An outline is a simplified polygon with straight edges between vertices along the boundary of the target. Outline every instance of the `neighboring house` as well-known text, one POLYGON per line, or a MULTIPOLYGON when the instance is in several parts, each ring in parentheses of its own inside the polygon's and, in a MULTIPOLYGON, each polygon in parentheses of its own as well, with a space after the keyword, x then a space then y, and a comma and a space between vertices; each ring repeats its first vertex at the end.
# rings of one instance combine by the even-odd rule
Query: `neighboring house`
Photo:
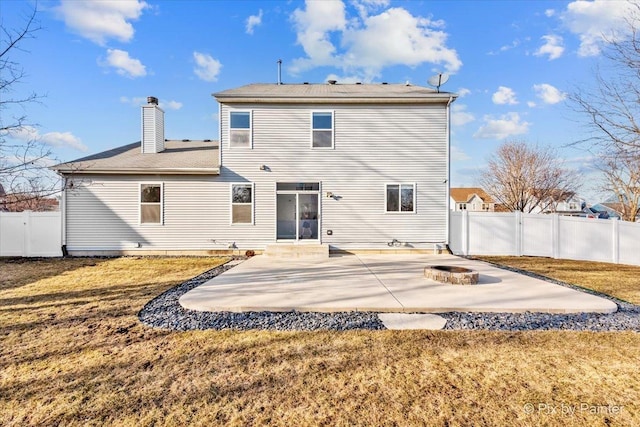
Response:
MULTIPOLYGON (((602 202, 591 207, 599 211, 603 211, 607 212, 610 218, 621 219, 623 216, 623 205, 618 202, 602 202)), ((636 217, 636 222, 640 222, 640 211, 636 217)))
POLYGON ((574 192, 557 190, 552 192, 550 196, 545 197, 531 213, 555 213, 567 216, 583 216, 586 205, 585 200, 580 198, 574 192))
POLYGON ((312 242, 330 245, 334 249, 388 249, 391 242, 401 242, 408 247, 428 249, 448 241, 449 107, 456 95, 408 84, 253 84, 213 94, 219 103, 220 132, 218 141, 173 141, 164 139, 164 114, 153 97, 142 108, 142 141, 53 167, 68 181, 62 201, 63 223, 63 243, 70 254, 136 251, 205 251, 231 248, 260 250, 271 244, 312 242))
POLYGON ((481 188, 450 188, 450 210, 455 211, 494 212, 496 209, 496 205, 493 199, 481 188))

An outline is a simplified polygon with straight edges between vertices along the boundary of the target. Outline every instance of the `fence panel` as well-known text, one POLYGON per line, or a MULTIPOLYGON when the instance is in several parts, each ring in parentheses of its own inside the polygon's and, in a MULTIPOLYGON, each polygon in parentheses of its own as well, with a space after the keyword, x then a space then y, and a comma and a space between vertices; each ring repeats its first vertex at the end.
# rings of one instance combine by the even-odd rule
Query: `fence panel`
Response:
POLYGON ((450 248, 454 253, 464 255, 526 255, 620 263, 635 265, 640 265, 640 223, 632 223, 614 220, 590 219, 555 215, 510 213, 451 212, 450 248))
POLYGON ((26 211, 15 213, 0 212, 0 256, 23 256, 28 257, 33 256, 44 257, 61 256, 61 212, 32 212, 26 211))
POLYGON ((553 222, 553 217, 546 215, 522 214, 522 255, 553 257, 553 241, 554 237, 553 222))
POLYGON ((572 217, 560 216, 558 233, 559 247, 558 258, 612 262, 614 261, 613 252, 613 242, 612 221, 572 217))
POLYGON ((480 251, 487 255, 516 254, 517 250, 517 245, 516 222, 513 215, 506 213, 467 213, 468 217, 468 233, 469 243, 468 250, 471 254, 480 251))
POLYGON ((640 223, 634 223, 619 221, 619 238, 618 242, 619 254, 619 262, 625 264, 640 265, 640 223))

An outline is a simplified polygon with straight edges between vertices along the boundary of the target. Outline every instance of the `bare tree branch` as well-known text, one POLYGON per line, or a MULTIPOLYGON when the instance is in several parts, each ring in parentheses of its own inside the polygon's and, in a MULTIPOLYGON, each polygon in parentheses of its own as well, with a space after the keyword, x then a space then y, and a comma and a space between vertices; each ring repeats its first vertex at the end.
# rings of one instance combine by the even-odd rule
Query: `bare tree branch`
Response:
POLYGON ((24 140, 24 134, 31 135, 24 130, 31 130, 33 125, 28 125, 27 116, 24 112, 29 104, 39 101, 42 97, 34 92, 23 94, 17 92, 18 86, 24 82, 26 74, 22 66, 11 57, 17 51, 24 51, 24 42, 35 37, 36 33, 41 30, 37 17, 37 4, 25 18, 25 22, 19 29, 6 29, 0 22, 0 96, 0 184, 4 192, 0 208, 9 210, 30 209, 47 204, 42 201, 55 195, 61 191, 59 178, 48 167, 53 159, 52 149, 42 141, 34 137, 24 140))
POLYGON ((638 214, 638 201, 640 197, 640 186, 638 182, 640 175, 640 125, 638 121, 640 115, 640 3, 635 2, 633 11, 626 19, 626 27, 623 32, 627 36, 623 38, 614 35, 604 37, 608 44, 603 53, 606 69, 598 68, 595 72, 595 89, 591 90, 576 89, 567 97, 574 110, 583 117, 592 135, 588 138, 575 143, 586 146, 601 160, 595 165, 604 178, 601 189, 614 196, 618 201, 624 220, 635 221, 638 214))
POLYGON ((530 213, 538 210, 543 211, 574 195, 579 185, 579 181, 575 172, 563 167, 562 163, 551 148, 532 146, 522 141, 506 141, 498 149, 494 157, 489 160, 487 169, 481 174, 480 181, 483 188, 507 210, 530 213))

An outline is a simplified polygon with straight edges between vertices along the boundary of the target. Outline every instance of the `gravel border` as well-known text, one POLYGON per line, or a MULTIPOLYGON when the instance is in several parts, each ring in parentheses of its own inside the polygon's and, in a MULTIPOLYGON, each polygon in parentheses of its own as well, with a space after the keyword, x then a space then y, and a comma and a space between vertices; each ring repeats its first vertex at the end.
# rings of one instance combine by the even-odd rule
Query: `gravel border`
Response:
POLYGON ((181 331, 214 329, 215 330, 231 329, 238 330, 277 330, 281 331, 342 330, 362 329, 375 330, 386 329, 375 312, 343 312, 331 313, 309 312, 271 312, 267 311, 255 312, 205 312, 186 309, 181 306, 178 301, 181 296, 192 289, 231 268, 236 265, 228 263, 214 268, 179 285, 163 293, 146 304, 138 314, 140 321, 147 326, 181 331))
MULTIPOLYGON (((179 304, 178 300, 185 293, 236 265, 234 262, 227 262, 170 289, 147 303, 138 314, 140 321, 147 326, 178 331, 214 329, 299 331, 324 330, 379 330, 386 329, 376 312, 337 312, 333 313, 303 312, 204 312, 186 309, 179 304)), ((618 311, 610 314, 586 313, 568 314, 526 313, 483 313, 461 312, 434 313, 446 319, 445 330, 492 330, 515 331, 545 330, 604 331, 622 331, 627 330, 640 332, 640 306, 629 303, 595 291, 583 288, 523 270, 491 263, 495 267, 515 272, 611 300, 618 305, 618 311)))

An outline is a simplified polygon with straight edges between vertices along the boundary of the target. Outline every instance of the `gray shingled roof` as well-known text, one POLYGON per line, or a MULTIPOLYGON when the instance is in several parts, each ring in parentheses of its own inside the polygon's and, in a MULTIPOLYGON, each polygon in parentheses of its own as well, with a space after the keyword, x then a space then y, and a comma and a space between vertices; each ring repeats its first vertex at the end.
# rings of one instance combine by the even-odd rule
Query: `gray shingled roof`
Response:
POLYGON ((141 147, 140 142, 133 143, 72 161, 56 165, 50 168, 61 173, 94 173, 117 174, 149 174, 153 173, 178 174, 219 174, 219 145, 217 141, 183 141, 167 140, 165 144, 165 150, 159 153, 141 153, 141 147))
POLYGON ((219 92, 212 95, 222 102, 243 102, 262 101, 281 102, 307 100, 315 102, 389 102, 446 102, 452 97, 456 98, 455 94, 444 92, 439 93, 431 88, 402 84, 279 84, 251 84, 219 92))

